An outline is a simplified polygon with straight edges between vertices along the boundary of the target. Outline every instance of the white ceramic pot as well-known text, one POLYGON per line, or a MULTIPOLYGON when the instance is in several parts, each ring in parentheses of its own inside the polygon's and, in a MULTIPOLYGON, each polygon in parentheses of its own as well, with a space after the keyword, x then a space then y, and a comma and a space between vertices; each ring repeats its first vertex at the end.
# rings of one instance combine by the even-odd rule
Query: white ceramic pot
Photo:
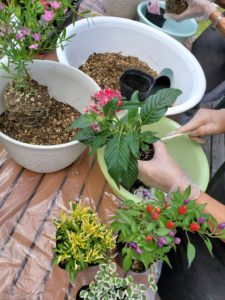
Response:
POLYGON ((135 18, 137 14, 137 5, 142 1, 140 0, 103 0, 104 7, 108 16, 113 16, 126 18, 131 19, 135 19, 135 18))
MULTIPOLYGON (((89 103, 90 98, 99 88, 97 84, 91 78, 80 71, 74 68, 52 61, 34 60, 34 63, 28 66, 29 72, 32 78, 36 80, 41 84, 48 86, 51 97, 52 96, 57 100, 69 104, 74 107, 82 113, 84 113, 86 107, 89 103)), ((76 160, 85 148, 81 143, 74 141, 63 144, 46 146, 28 144, 15 140, 0 132, 0 141, 7 150, 12 158, 20 165, 32 171, 43 173, 48 173, 57 171, 66 167, 76 160)), ((4 78, 5 74, 3 70, 0 70, 0 114, 4 112, 3 100, 3 91, 11 79, 4 78)))
POLYGON ((195 106, 201 99, 205 90, 205 77, 200 65, 193 55, 181 44, 166 34, 154 28, 136 21, 121 18, 102 16, 93 18, 88 21, 85 19, 77 21, 75 26, 71 25, 67 27, 66 35, 76 34, 64 49, 58 48, 57 53, 59 61, 77 68, 86 61, 89 56, 94 53, 115 52, 121 52, 122 55, 128 55, 135 56, 145 62, 159 73, 165 68, 169 68, 173 70, 174 75, 171 81, 171 87, 178 88, 183 92, 178 98, 174 106, 168 109, 167 115, 174 115, 185 111, 195 106))

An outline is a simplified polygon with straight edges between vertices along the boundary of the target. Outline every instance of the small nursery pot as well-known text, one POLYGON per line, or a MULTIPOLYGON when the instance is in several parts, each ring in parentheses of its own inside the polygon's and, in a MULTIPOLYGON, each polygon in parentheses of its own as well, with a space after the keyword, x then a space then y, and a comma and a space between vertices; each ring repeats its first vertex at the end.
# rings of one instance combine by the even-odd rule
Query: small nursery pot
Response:
MULTIPOLYGON (((85 74, 77 69, 61 64, 57 62, 40 60, 34 60, 34 62, 28 65, 28 71, 32 78, 40 84, 48 86, 49 94, 57 100, 68 104, 74 107, 83 114, 87 105, 88 106, 91 96, 100 89, 96 82, 85 74)), ((13 159, 22 166, 30 170, 41 173, 48 173, 57 171, 68 166, 76 160, 84 150, 86 147, 77 141, 72 141, 64 144, 44 146, 25 143, 16 140, 1 132, 0 133, 0 141, 13 159)), ((2 99, 4 91, 11 79, 7 77, 7 73, 3 70, 0 70, 0 114, 2 114, 5 110, 2 99)))
POLYGON ((164 15, 165 11, 165 9, 161 8, 160 9, 160 15, 156 14, 155 14, 148 12, 147 7, 146 9, 146 13, 145 15, 148 20, 152 23, 156 25, 161 28, 165 22, 166 20, 163 15, 164 15))
POLYGON ((139 99, 140 101, 144 101, 150 94, 155 82, 155 78, 152 76, 142 71, 135 69, 127 69, 122 75, 120 78, 120 88, 122 96, 126 97, 127 100, 130 100, 132 95, 135 91, 139 91, 139 99))

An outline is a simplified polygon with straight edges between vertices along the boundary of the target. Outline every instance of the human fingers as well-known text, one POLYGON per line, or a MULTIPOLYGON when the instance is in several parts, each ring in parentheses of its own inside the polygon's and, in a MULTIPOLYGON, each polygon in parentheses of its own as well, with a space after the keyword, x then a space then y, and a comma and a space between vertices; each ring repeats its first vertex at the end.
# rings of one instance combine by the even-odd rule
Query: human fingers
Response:
POLYGON ((172 19, 178 22, 181 21, 182 21, 190 17, 189 14, 188 10, 185 10, 184 12, 180 14, 166 13, 164 14, 164 18, 167 19, 172 19))

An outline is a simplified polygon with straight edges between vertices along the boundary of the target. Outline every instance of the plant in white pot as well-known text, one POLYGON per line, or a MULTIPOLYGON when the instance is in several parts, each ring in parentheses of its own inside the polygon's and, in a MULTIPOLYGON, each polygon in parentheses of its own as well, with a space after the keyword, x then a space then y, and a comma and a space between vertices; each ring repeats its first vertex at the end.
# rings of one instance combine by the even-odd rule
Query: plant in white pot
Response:
MULTIPOLYGON (((48 38, 54 27, 54 23, 71 4, 67 1, 48 1, 47 6, 41 1, 11 1, 6 5, 2 4, 0 11, 0 22, 1 26, 0 43, 3 55, 9 60, 1 62, 0 69, 1 80, 0 85, 1 100, 0 105, 0 116, 1 120, 0 135, 1 141, 14 159, 23 166, 36 172, 53 172, 68 166, 77 158, 85 148, 77 142, 71 142, 71 138, 64 139, 66 132, 65 128, 69 126, 73 119, 85 111, 85 98, 87 102, 91 94, 99 89, 96 83, 87 76, 78 71, 53 62, 33 60, 37 53, 51 49, 48 38), (57 114, 57 118, 53 116, 49 117, 51 110, 58 111, 56 103, 61 103, 64 108, 57 114), (51 123, 48 127, 42 129, 47 121, 51 123), (52 133, 51 129, 55 127, 55 132, 52 133), (68 109, 70 113, 66 120, 68 109), (55 138, 50 138, 51 133, 55 138), (57 127, 60 122, 61 127, 57 127)), ((57 46, 69 39, 62 34, 57 46)))

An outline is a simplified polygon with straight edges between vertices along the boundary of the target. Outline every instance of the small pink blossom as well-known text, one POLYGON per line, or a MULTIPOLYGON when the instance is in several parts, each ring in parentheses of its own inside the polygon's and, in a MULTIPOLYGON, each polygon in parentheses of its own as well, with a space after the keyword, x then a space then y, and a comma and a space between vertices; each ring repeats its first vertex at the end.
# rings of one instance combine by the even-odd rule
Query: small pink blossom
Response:
POLYGON ((22 33, 17 33, 16 36, 17 41, 18 40, 22 40, 24 36, 22 33))
POLYGON ((98 123, 93 123, 92 122, 91 127, 93 130, 93 131, 98 132, 100 132, 100 125, 99 127, 98 123))
POLYGON ((61 6, 61 2, 58 2, 55 0, 53 2, 49 2, 50 6, 54 9, 56 10, 60 8, 61 6))
POLYGON ((21 29, 20 33, 24 35, 24 36, 28 36, 30 34, 30 30, 27 28, 25 27, 21 29))
POLYGON ((40 33, 34 33, 32 36, 35 41, 39 42, 41 40, 41 36, 40 33))
POLYGON ((45 10, 45 12, 42 16, 42 17, 45 22, 49 22, 53 20, 54 16, 54 11, 53 10, 49 11, 50 10, 45 10))
POLYGON ((29 47, 29 49, 38 49, 38 44, 31 44, 29 47))

